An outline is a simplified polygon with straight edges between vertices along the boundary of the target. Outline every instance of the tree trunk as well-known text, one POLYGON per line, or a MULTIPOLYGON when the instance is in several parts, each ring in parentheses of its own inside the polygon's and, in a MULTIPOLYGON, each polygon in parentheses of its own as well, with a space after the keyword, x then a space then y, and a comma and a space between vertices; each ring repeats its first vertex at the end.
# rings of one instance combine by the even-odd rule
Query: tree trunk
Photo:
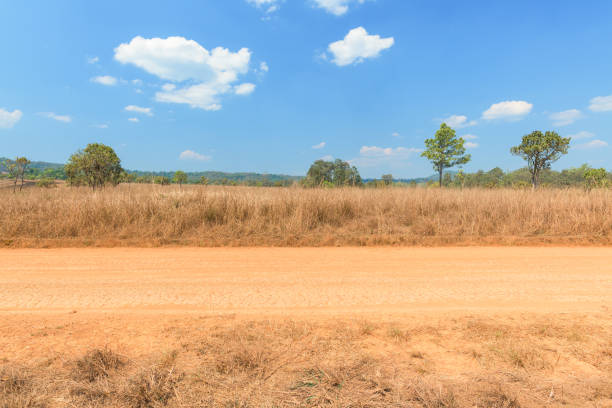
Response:
POLYGON ((443 168, 441 167, 439 167, 439 187, 442 187, 443 168))
POLYGON ((534 171, 534 173, 532 175, 532 188, 533 190, 537 189, 539 183, 538 182, 538 175, 536 171, 534 171))

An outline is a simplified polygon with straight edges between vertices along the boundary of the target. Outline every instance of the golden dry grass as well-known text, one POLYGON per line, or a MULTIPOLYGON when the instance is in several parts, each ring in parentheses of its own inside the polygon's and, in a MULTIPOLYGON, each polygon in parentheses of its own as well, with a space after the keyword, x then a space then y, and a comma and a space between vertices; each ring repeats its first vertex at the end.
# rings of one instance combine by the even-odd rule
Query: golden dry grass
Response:
MULTIPOLYGON (((135 407, 411 407, 430 408, 488 407, 505 408, 534 407, 612 407, 612 360, 609 319, 591 317, 579 325, 561 316, 534 317, 524 316, 520 324, 508 318, 479 318, 464 316, 431 323, 351 321, 238 320, 206 317, 176 318, 160 326, 157 336, 165 339, 168 348, 140 352, 124 348, 120 353, 106 347, 81 354, 78 350, 46 354, 28 361, 0 360, 0 407, 135 407), (101 361, 110 362, 99 372, 101 361), (583 334, 580 339, 574 336, 575 330, 583 334), (81 367, 95 367, 92 371, 81 367)), ((99 322, 76 322, 54 329, 53 337, 69 339, 72 332, 99 322)), ((161 324, 145 317, 140 324, 161 324)))
POLYGON ((487 245, 548 244, 607 245, 612 242, 612 190, 585 191, 578 189, 511 190, 397 188, 391 189, 321 189, 182 186, 123 185, 94 193, 84 188, 29 189, 13 195, 8 188, 0 190, 0 241, 7 246, 149 246, 172 245, 211 246, 319 246, 342 245, 487 245))

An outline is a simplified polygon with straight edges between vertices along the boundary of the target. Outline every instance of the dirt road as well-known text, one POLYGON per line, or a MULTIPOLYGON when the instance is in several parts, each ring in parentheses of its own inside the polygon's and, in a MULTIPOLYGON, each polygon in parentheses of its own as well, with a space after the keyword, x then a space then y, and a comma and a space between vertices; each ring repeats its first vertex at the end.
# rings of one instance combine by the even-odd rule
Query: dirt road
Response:
POLYGON ((220 313, 309 315, 355 313, 408 313, 425 311, 536 312, 604 312, 612 307, 612 248, 512 248, 468 247, 464 248, 229 248, 207 249, 182 248, 144 249, 90 249, 0 250, 0 313, 72 311, 160 311, 220 313))

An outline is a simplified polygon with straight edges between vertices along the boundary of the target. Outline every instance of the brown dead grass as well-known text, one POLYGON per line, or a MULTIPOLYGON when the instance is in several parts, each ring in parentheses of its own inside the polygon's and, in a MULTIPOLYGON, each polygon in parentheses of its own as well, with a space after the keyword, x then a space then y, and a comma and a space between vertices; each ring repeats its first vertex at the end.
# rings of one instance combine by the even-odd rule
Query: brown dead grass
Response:
MULTIPOLYGON (((612 407, 612 355, 602 354, 602 347, 609 347, 610 321, 601 315, 583 324, 584 338, 579 341, 571 337, 575 327, 569 318, 553 316, 528 318, 519 323, 510 318, 459 317, 441 321, 432 326, 425 323, 358 322, 350 320, 304 321, 279 320, 237 321, 227 318, 174 318, 163 331, 168 338, 170 349, 143 353, 132 349, 128 365, 116 364, 124 358, 108 348, 74 356, 67 350, 50 362, 4 360, 0 365, 0 407, 127 407, 142 408, 165 407, 389 407, 449 408, 470 407, 510 408, 543 407, 612 407), (103 375, 74 376, 74 368, 84 361, 97 367, 101 361, 111 361, 103 375), (528 355, 520 365, 507 350, 528 350, 528 355), (409 334, 408 340, 399 342, 387 334, 396 329, 409 334), (548 336, 539 331, 544 319, 549 322, 556 335, 548 336), (577 345, 583 354, 573 351, 577 345)), ((73 325, 69 332, 79 329, 73 325)))
POLYGON ((85 188, 29 189, 16 195, 5 189, 0 190, 0 239, 5 246, 52 247, 71 246, 150 246, 173 245, 210 246, 309 246, 354 245, 551 244, 606 245, 612 243, 612 190, 600 190, 587 192, 577 189, 510 190, 397 188, 387 189, 347 189, 253 188, 243 187, 123 185, 94 193, 85 188))

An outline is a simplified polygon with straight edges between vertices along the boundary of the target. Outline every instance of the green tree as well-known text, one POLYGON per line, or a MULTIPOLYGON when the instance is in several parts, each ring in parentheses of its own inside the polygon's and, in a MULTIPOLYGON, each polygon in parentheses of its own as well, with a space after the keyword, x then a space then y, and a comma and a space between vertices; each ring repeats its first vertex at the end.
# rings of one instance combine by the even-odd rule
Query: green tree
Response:
POLYGON ((393 184, 393 176, 390 174, 386 174, 382 175, 382 180, 386 186, 389 186, 393 184))
POLYGON ((465 174, 462 169, 460 169, 457 174, 454 180, 454 181, 458 187, 463 188, 465 184, 466 175, 465 174))
POLYGON ((471 155, 465 154, 464 139, 457 137, 455 131, 444 123, 442 123, 439 130, 435 134, 434 138, 426 139, 425 141, 426 149, 421 155, 429 160, 433 165, 434 169, 438 172, 439 178, 439 185, 441 188, 444 169, 467 163, 471 160, 471 155))
POLYGON ((607 171, 603 168, 595 169, 591 168, 584 171, 585 188, 588 190, 595 188, 603 188, 607 187, 609 183, 607 171))
POLYGON ((13 192, 16 192, 17 183, 21 180, 19 191, 22 191, 23 188, 25 175, 28 167, 31 162, 25 157, 17 157, 14 161, 9 159, 5 160, 2 164, 6 170, 10 179, 13 179, 13 192))
POLYGON ((537 130, 527 135, 523 136, 521 144, 510 149, 511 153, 522 158, 527 161, 528 167, 531 177, 532 188, 537 188, 540 183, 540 177, 543 170, 550 169, 552 163, 558 160, 563 154, 567 154, 571 138, 564 138, 554 131, 547 131, 543 133, 537 130))
POLYGON ((181 170, 174 172, 173 181, 174 183, 179 184, 180 188, 182 185, 182 184, 186 183, 188 179, 187 174, 183 171, 179 171, 181 170))
POLYGON ((303 183, 306 187, 355 186, 359 186, 363 185, 363 181, 356 167, 351 165, 347 162, 337 158, 335 161, 316 160, 311 166, 303 183))
POLYGON ((200 184, 204 185, 208 185, 209 183, 209 179, 207 177, 203 176, 201 176, 200 179, 200 184))
POLYGON ((164 185, 168 185, 170 184, 170 180, 168 177, 164 176, 156 176, 153 181, 155 185, 156 184, 164 185))
POLYGON ((121 180, 121 176, 123 171, 120 160, 112 148, 103 144, 94 143, 89 145, 84 149, 73 154, 64 168, 68 179, 69 184, 74 185, 86 184, 94 190, 97 188, 101 188, 108 184, 116 186, 121 180))

